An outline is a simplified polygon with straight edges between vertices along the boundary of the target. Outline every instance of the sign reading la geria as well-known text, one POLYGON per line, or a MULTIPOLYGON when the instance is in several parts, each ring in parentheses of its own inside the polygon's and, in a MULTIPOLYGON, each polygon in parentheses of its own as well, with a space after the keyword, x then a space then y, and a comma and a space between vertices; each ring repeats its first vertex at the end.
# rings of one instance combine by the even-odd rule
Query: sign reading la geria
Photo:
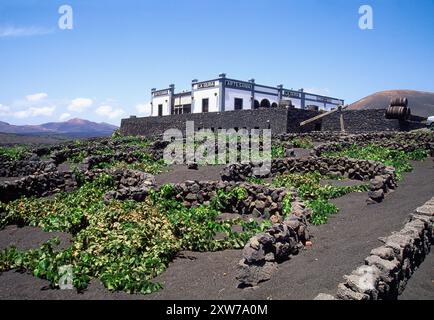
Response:
POLYGON ((215 81, 206 81, 208 82, 203 82, 198 84, 198 89, 213 87, 215 87, 216 83, 215 85, 215 81))

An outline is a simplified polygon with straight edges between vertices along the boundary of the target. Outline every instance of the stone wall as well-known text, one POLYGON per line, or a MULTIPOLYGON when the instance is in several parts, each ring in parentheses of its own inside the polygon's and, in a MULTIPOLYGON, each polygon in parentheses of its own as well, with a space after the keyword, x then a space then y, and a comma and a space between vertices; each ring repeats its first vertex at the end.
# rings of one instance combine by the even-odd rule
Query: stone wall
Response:
POLYGON ((59 172, 55 171, 35 174, 11 181, 7 181, 0 183, 0 201, 5 202, 9 202, 20 198, 24 196, 33 196, 44 197, 52 195, 56 193, 66 191, 66 192, 73 191, 85 181, 91 181, 97 176, 103 173, 109 174, 114 178, 115 190, 110 192, 105 196, 107 200, 114 198, 119 199, 126 199, 143 200, 148 193, 149 188, 155 186, 154 176, 150 174, 139 171, 118 169, 97 169, 93 170, 82 170, 79 172, 59 172))
MULTIPOLYGON (((397 181, 394 167, 385 166, 381 163, 373 161, 344 158, 310 157, 309 158, 291 159, 292 158, 280 159, 273 159, 271 165, 270 173, 264 177, 273 177, 278 174, 289 173, 297 173, 318 172, 324 175, 328 174, 347 177, 351 179, 366 181, 370 182, 369 202, 381 202, 386 194, 397 187, 397 181)), ((244 181, 249 177, 253 176, 253 164, 249 163, 239 164, 230 164, 222 170, 221 175, 223 181, 244 181)))
POLYGON ((425 127, 425 125, 420 122, 414 121, 402 121, 394 119, 386 119, 385 117, 386 109, 371 109, 367 110, 344 110, 341 112, 336 112, 322 118, 321 130, 326 131, 341 131, 340 120, 340 116, 342 113, 344 121, 344 127, 346 132, 357 132, 380 131, 407 131, 425 127))
MULTIPOLYGON (((224 206, 220 210, 223 212, 245 215, 253 214, 256 217, 268 218, 274 214, 283 215, 282 201, 286 196, 290 196, 291 201, 296 199, 295 193, 289 191, 285 188, 277 188, 267 187, 260 185, 241 182, 205 181, 186 181, 182 183, 172 184, 174 192, 173 198, 181 202, 186 208, 195 207, 201 204, 210 205, 212 201, 217 199, 219 191, 223 191, 227 194, 236 188, 243 188, 246 192, 246 197, 242 199, 233 198, 219 203, 224 206)), ((137 201, 143 201, 149 193, 150 187, 154 187, 153 182, 153 178, 150 174, 140 179, 142 181, 138 181, 137 173, 135 177, 122 178, 126 183, 119 185, 115 191, 108 192, 105 197, 106 200, 115 199, 133 199, 137 201)), ((155 188, 157 192, 162 188, 155 188)))
POLYGON ((150 117, 122 119, 121 124, 121 134, 126 135, 161 136, 165 130, 174 128, 185 132, 186 121, 194 121, 196 130, 200 128, 212 128, 216 130, 220 128, 225 129, 238 128, 257 129, 266 129, 270 128, 274 134, 289 132, 299 132, 302 130, 309 130, 313 127, 300 128, 299 123, 312 117, 319 113, 315 111, 279 107, 275 108, 250 110, 243 110, 190 114, 173 115, 158 117, 150 117))
MULTIPOLYGON (((306 245, 310 238, 308 227, 307 218, 311 215, 311 210, 305 207, 306 206, 297 199, 292 202, 291 214, 282 221, 274 221, 273 225, 265 231, 254 236, 250 239, 243 249, 242 257, 237 266, 237 279, 241 286, 255 286, 262 282, 269 280, 278 267, 278 264, 289 259, 291 255, 296 255, 303 246, 306 245)), ((272 220, 276 220, 275 216, 272 220)))
POLYGON ((38 161, 21 160, 17 161, 10 161, 0 162, 0 177, 22 177, 35 174, 46 172, 52 172, 57 170, 55 163, 52 161, 38 161))
POLYGON ((345 142, 361 144, 375 142, 375 143, 380 142, 384 143, 390 141, 402 144, 424 143, 428 147, 430 143, 434 142, 434 133, 422 132, 402 132, 390 131, 372 132, 356 133, 358 134, 327 131, 313 131, 315 132, 299 133, 287 133, 275 135, 272 138, 278 141, 290 141, 296 138, 308 138, 316 142, 345 142))
MULTIPOLYGON (((339 284, 336 296, 337 299, 348 300, 387 300, 396 299, 404 290, 409 279, 430 251, 433 240, 434 206, 434 197, 410 215, 408 221, 400 231, 380 240, 385 244, 372 250, 366 259, 364 265, 359 267, 349 275, 344 276, 345 282, 339 284)), ((328 299, 334 299, 335 297, 329 295, 328 299)))
POLYGON ((34 196, 43 197, 51 195, 57 192, 70 190, 74 189, 77 185, 72 173, 66 172, 62 173, 56 172, 50 172, 34 175, 30 175, 17 180, 0 183, 0 202, 7 202, 15 200, 25 196, 34 196))
POLYGON ((340 121, 340 115, 343 114, 345 130, 349 132, 390 131, 407 131, 424 127, 419 117, 412 117, 410 121, 402 121, 385 118, 385 109, 360 110, 345 110, 333 113, 306 126, 300 127, 299 123, 320 114, 316 111, 279 107, 277 108, 250 110, 244 110, 191 114, 172 115, 159 117, 128 118, 121 121, 121 134, 126 135, 161 136, 166 129, 176 128, 184 132, 186 121, 194 121, 196 130, 200 128, 211 128, 215 130, 219 128, 228 129, 232 128, 263 129, 271 128, 273 134, 292 132, 328 131, 341 132, 340 121))

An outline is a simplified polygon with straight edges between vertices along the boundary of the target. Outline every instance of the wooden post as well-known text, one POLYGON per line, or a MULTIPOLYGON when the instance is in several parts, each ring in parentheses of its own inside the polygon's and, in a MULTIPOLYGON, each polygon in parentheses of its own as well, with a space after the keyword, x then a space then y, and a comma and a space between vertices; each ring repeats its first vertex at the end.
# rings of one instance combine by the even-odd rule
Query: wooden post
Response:
POLYGON ((344 122, 343 115, 344 114, 340 113, 340 122, 341 132, 345 132, 344 122))

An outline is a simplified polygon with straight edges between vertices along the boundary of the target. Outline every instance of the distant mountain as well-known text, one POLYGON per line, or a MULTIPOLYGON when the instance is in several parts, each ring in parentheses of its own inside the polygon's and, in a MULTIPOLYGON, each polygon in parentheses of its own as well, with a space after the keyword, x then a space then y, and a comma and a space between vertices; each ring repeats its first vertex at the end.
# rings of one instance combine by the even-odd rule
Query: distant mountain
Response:
POLYGON ((108 136, 112 134, 114 130, 119 127, 110 124, 93 122, 86 120, 76 118, 63 122, 54 122, 37 125, 12 125, 8 123, 0 121, 0 132, 5 133, 23 134, 32 135, 50 135, 54 134, 58 135, 62 135, 70 137, 89 137, 108 136))
POLYGON ((384 109, 388 107, 392 98, 399 97, 407 97, 408 101, 408 105, 411 109, 411 114, 422 117, 434 116, 434 93, 429 92, 425 92, 410 90, 389 90, 375 93, 364 98, 350 105, 349 105, 348 109, 352 110, 369 109, 384 109))

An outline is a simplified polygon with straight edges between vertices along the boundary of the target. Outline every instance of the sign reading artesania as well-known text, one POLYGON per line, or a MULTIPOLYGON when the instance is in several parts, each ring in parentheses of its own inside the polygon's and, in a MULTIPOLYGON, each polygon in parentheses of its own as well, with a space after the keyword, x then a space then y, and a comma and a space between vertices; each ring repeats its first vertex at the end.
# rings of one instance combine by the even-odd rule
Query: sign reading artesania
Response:
POLYGON ((154 97, 160 96, 169 95, 169 91, 168 89, 164 89, 166 90, 155 91, 153 94, 154 97))
POLYGON ((215 85, 215 81, 209 81, 207 82, 203 82, 198 84, 198 89, 204 88, 215 87, 216 83, 215 85))
POLYGON ((293 97, 300 98, 301 96, 300 92, 296 92, 288 90, 283 90, 282 92, 282 96, 287 97, 293 97))
POLYGON ((318 101, 329 103, 333 103, 333 99, 319 96, 315 97, 317 98, 317 102, 318 101))
POLYGON ((234 88, 248 90, 252 90, 253 88, 251 83, 242 82, 230 80, 226 80, 225 82, 225 86, 234 88))

